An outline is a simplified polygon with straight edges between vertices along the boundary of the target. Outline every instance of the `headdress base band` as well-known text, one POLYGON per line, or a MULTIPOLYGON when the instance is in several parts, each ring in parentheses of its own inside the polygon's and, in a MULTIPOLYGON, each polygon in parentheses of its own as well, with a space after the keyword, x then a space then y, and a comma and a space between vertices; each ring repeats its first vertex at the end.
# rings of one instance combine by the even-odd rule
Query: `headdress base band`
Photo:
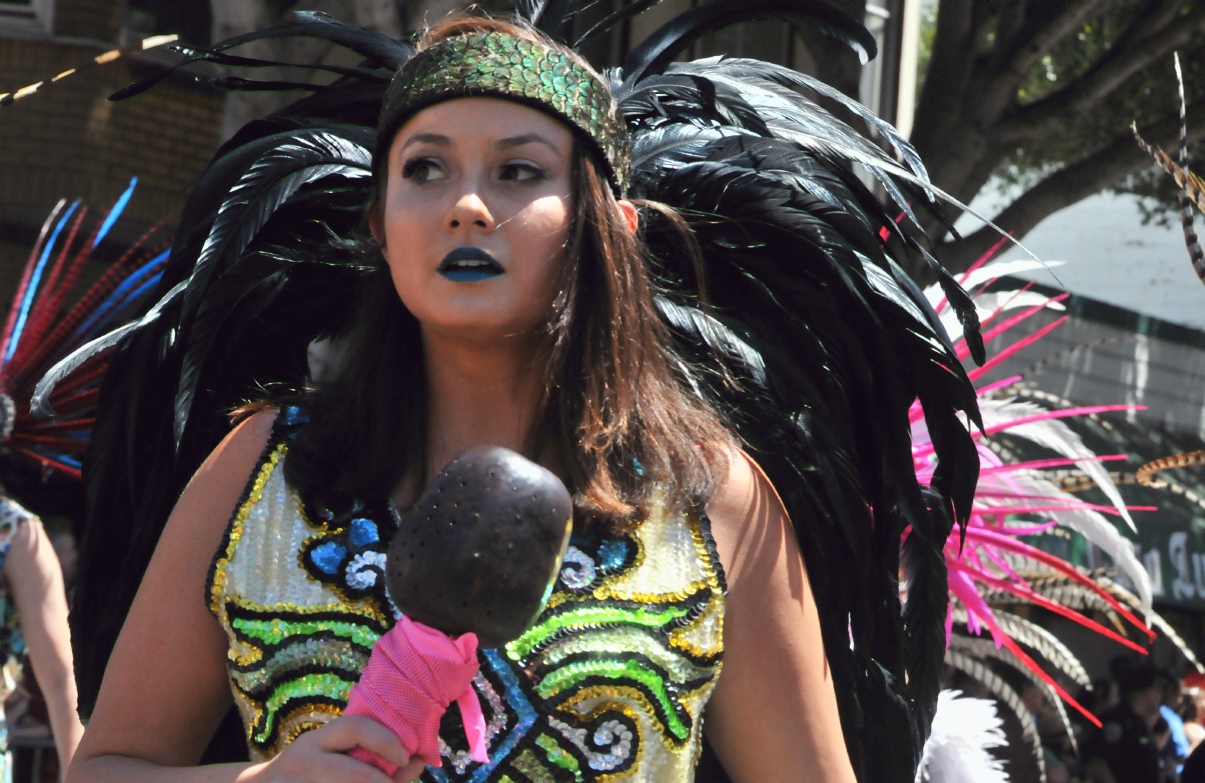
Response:
POLYGON ((600 78, 569 54, 558 49, 500 32, 479 32, 448 38, 418 53, 403 66, 390 88, 391 96, 385 101, 398 107, 387 119, 391 128, 381 127, 381 132, 395 132, 413 114, 433 104, 458 97, 494 97, 516 101, 550 113, 573 128, 592 147, 606 167, 608 179, 617 197, 626 193, 631 151, 628 133, 610 91, 600 78))

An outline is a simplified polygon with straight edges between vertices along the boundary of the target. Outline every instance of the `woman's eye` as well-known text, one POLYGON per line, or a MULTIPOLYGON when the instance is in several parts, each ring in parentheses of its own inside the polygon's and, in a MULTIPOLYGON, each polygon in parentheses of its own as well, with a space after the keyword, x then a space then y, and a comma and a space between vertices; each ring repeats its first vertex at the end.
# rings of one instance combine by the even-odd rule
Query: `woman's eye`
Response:
POLYGON ((542 169, 532 163, 505 163, 501 168, 500 179, 504 181, 527 182, 539 180, 544 178, 544 173, 542 169))
POLYGON ((404 165, 402 173, 404 179, 411 179, 420 183, 445 178, 444 174, 437 162, 429 158, 417 158, 409 161, 404 165))

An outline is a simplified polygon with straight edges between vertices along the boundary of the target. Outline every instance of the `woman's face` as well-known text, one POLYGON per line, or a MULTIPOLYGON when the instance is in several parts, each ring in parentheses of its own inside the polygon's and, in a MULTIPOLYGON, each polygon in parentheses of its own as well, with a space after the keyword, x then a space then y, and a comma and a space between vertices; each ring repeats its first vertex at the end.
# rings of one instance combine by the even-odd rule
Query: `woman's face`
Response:
POLYGON ((572 134, 566 127, 546 114, 513 102, 488 98, 463 98, 440 103, 419 112, 401 128, 390 149, 382 225, 372 225, 400 297, 426 330, 463 338, 486 341, 532 332, 545 322, 557 291, 572 217, 572 134))

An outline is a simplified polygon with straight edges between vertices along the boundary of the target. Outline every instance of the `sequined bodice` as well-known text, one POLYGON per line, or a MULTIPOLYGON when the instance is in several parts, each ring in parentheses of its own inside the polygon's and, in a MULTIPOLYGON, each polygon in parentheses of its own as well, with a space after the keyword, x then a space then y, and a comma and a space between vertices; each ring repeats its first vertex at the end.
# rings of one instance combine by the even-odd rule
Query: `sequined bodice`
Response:
MULTIPOLYGON (((722 656, 723 576, 704 516, 652 514, 629 534, 574 535, 548 606, 528 632, 504 648, 479 651, 481 669, 474 681, 486 716, 489 765, 470 760, 458 711, 449 709, 441 726, 442 768, 427 767, 422 781, 524 782, 567 781, 691 781, 700 746, 703 709, 719 674, 722 656)), ((396 620, 384 588, 385 551, 396 524, 389 508, 363 505, 345 527, 308 518, 294 490, 285 484, 282 467, 297 409, 283 409, 269 449, 257 467, 216 556, 209 582, 209 602, 230 640, 228 668, 233 693, 243 718, 252 759, 269 758, 300 734, 339 715, 376 641, 396 620)))

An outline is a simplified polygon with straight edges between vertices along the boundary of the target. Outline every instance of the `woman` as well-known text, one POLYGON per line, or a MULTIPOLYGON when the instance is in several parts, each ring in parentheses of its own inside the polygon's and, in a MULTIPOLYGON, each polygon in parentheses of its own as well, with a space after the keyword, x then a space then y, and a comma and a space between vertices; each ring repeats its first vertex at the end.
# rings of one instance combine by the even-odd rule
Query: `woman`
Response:
MULTIPOLYGON (((67 617, 67 603, 63 572, 53 545, 40 519, 9 498, 0 496, 0 562, 3 566, 4 583, 0 593, 0 660, 7 660, 13 654, 27 653, 45 701, 56 750, 62 770, 69 765, 83 734, 83 727, 76 712, 76 693, 67 617)), ((14 727, 11 723, 7 728, 10 734, 14 727)))
MULTIPOLYGON (((441 466, 472 446, 495 443, 524 453, 560 475, 575 494, 574 540, 548 606, 534 630, 504 650, 483 650, 477 689, 486 707, 491 763, 477 767, 465 757, 455 716, 444 720, 444 765, 426 779, 692 780, 705 718, 707 738, 733 781, 853 780, 849 743, 867 742, 903 724, 891 688, 926 690, 936 665, 909 669, 895 652, 890 670, 874 661, 866 622, 876 612, 901 630, 894 565, 904 518, 926 543, 942 518, 921 506, 906 436, 908 404, 932 390, 892 364, 941 347, 916 303, 901 309, 895 272, 858 272, 862 288, 852 301, 826 283, 814 306, 819 313, 880 296, 883 318, 920 318, 898 332, 884 369, 860 368, 840 392, 841 367, 798 378, 823 422, 800 410, 759 426, 765 437, 784 432, 777 459, 812 460, 813 470, 787 491, 799 508, 882 524, 884 567, 839 575, 896 604, 855 616, 841 610, 863 599, 829 592, 828 637, 799 550, 839 531, 796 518, 797 536, 775 486, 744 451, 716 407, 721 388, 770 397, 779 370, 703 308, 656 294, 639 237, 665 231, 679 252, 694 241, 671 209, 623 198, 631 175, 629 135, 608 87, 578 56, 527 27, 467 18, 431 30, 389 86, 380 115, 367 220, 378 249, 336 377, 299 402, 254 414, 231 432, 197 471, 175 504, 109 662, 70 781, 386 780, 382 773, 343 754, 360 745, 401 766, 395 781, 418 776, 394 737, 371 721, 338 715, 373 643, 395 620, 383 590, 384 550, 399 510, 411 505, 441 466), (232 700, 242 718, 251 762, 195 768, 232 700), (841 698, 868 711, 888 705, 868 721, 838 710, 837 675, 848 678, 841 698), (854 473, 842 464, 855 437, 835 434, 845 424, 862 433, 854 473), (706 337, 687 358, 667 327, 706 337), (874 387, 867 415, 851 418, 847 407, 874 387)), ((174 409, 187 411, 201 390, 187 313, 205 315, 204 279, 226 274, 220 256, 230 236, 248 265, 284 263, 278 245, 250 244, 246 233, 226 233, 225 214, 251 214, 279 139, 269 136, 215 220, 196 263, 143 322, 169 334, 155 351, 188 350, 174 409)), ((356 176, 357 150, 335 142, 320 122, 289 154, 323 151, 290 177, 356 176)), ((874 764, 858 748, 857 765, 912 779, 918 729, 910 724, 874 764)), ((848 354, 823 361, 858 366, 884 327, 868 323, 865 336, 843 340, 848 354)), ((922 574, 911 587, 916 615, 940 630, 922 574)), ((723 154, 736 162, 773 150, 717 136, 723 154)), ((687 252, 655 278, 703 276, 687 252)), ((873 242, 864 242, 853 262, 883 257, 873 242)), ((747 259, 774 246, 768 235, 753 238, 747 259)), ((889 650, 893 631, 880 627, 879 655, 889 650)), ((960 382, 948 356, 940 377, 960 382)), ((958 422, 933 404, 936 422, 958 422)), ((947 430, 939 454, 959 438, 947 430)), ((866 219, 843 228, 868 233, 866 219)), ((789 370, 811 366, 802 353, 789 370)))

